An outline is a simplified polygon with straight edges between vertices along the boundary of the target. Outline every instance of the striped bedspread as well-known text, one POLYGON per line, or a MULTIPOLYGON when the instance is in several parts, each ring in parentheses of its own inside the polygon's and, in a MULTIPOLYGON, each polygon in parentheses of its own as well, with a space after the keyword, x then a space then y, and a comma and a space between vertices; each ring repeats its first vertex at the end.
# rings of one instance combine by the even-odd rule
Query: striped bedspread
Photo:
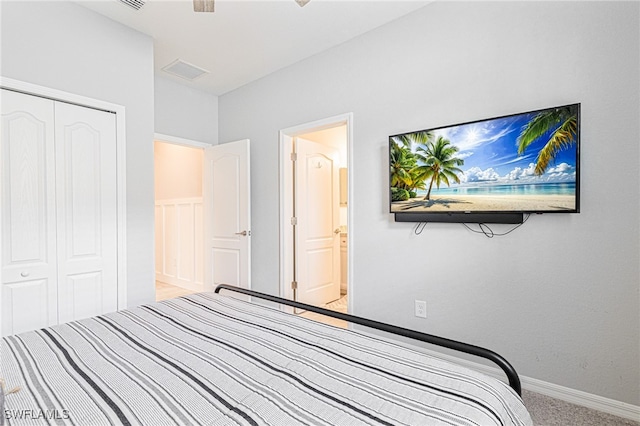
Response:
POLYGON ((484 375, 358 332, 339 329, 287 314, 275 309, 211 293, 202 293, 5 338, 2 342, 1 374, 8 388, 21 385, 21 391, 6 396, 3 414, 6 424, 134 425, 360 425, 531 425, 531 419, 520 399, 506 384, 484 375))

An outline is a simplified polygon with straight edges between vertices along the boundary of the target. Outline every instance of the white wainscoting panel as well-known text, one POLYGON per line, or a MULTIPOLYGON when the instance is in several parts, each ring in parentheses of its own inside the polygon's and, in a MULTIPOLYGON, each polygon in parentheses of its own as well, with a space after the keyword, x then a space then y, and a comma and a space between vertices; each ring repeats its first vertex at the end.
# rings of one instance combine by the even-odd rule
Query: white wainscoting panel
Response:
POLYGON ((156 253, 156 280, 190 290, 199 291, 203 290, 204 283, 203 258, 203 213, 202 198, 186 198, 182 199, 156 200, 155 207, 156 253))

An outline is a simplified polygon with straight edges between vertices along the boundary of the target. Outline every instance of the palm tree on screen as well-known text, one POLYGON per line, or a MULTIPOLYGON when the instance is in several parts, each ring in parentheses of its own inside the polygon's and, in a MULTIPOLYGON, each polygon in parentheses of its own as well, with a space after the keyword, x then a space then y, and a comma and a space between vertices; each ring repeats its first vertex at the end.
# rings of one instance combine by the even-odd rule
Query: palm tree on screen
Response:
POLYGON ((418 161, 424 164, 418 167, 425 180, 431 178, 429 185, 428 191, 424 199, 429 200, 434 181, 439 189, 442 182, 450 187, 450 180, 460 184, 459 174, 464 172, 456 166, 463 166, 464 160, 454 156, 459 151, 458 147, 451 145, 450 141, 440 136, 436 140, 420 146, 416 149, 416 154, 418 161))
POLYGON ((390 183, 392 187, 404 188, 412 182, 411 170, 416 167, 416 161, 415 156, 411 153, 409 149, 403 146, 399 146, 396 142, 391 145, 390 156, 390 165, 391 181, 390 183))
POLYGON ((426 188, 424 171, 418 167, 416 155, 411 150, 412 145, 425 144, 433 140, 433 133, 429 131, 421 131, 394 137, 394 141, 391 146, 390 158, 391 176, 391 187, 408 190, 414 197, 416 190, 422 190, 426 188))
POLYGON ((417 132, 409 133, 397 136, 394 137, 395 142, 410 150, 412 144, 420 145, 421 144, 426 144, 433 141, 434 135, 432 131, 419 131, 417 132))
POLYGON ((522 131, 518 138, 518 154, 523 154, 529 145, 548 134, 549 137, 544 147, 540 150, 536 161, 535 174, 540 175, 544 174, 549 165, 555 158, 559 151, 563 150, 576 143, 577 127, 577 111, 569 106, 567 106, 538 113, 524 126, 522 131))

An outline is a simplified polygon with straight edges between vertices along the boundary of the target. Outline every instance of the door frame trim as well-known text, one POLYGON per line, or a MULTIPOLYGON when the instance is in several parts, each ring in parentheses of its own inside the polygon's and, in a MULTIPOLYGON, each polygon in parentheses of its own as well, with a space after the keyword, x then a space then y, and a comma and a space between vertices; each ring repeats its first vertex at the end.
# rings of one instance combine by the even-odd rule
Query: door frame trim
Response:
POLYGON ((348 271, 347 278, 348 312, 352 312, 353 292, 353 270, 352 265, 354 241, 353 215, 351 211, 353 203, 353 113, 350 112, 294 126, 280 130, 279 135, 279 185, 280 207, 280 255, 279 276, 280 280, 279 293, 282 298, 292 299, 293 293, 290 284, 292 280, 293 258, 288 242, 293 238, 290 221, 292 216, 292 205, 291 201, 293 196, 292 167, 289 148, 294 137, 304 134, 340 126, 345 124, 347 128, 347 189, 348 195, 347 224, 349 235, 349 242, 347 247, 348 271))
POLYGON ((126 144, 125 107, 120 105, 64 91, 43 86, 14 79, 0 76, 0 88, 40 97, 104 111, 116 113, 116 153, 117 229, 118 248, 117 261, 117 277, 118 281, 117 310, 127 308, 127 230, 126 212, 126 144))
POLYGON ((206 148, 215 145, 211 144, 194 140, 184 138, 175 136, 158 133, 156 132, 154 135, 154 141, 157 141, 170 144, 186 146, 194 148, 206 148))

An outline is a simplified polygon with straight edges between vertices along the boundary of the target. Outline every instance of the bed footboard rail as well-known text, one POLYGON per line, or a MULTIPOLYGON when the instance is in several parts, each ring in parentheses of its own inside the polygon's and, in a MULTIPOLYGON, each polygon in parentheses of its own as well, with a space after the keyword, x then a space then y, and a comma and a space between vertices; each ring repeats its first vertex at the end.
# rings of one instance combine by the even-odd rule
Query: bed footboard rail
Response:
POLYGON ((226 284, 219 284, 214 291, 218 294, 222 289, 293 307, 306 310, 379 330, 458 351, 487 359, 498 365, 506 374, 509 384, 517 394, 521 396, 521 385, 519 377, 513 366, 502 356, 488 349, 473 345, 388 324, 369 319, 334 311, 303 303, 255 291, 226 284))

